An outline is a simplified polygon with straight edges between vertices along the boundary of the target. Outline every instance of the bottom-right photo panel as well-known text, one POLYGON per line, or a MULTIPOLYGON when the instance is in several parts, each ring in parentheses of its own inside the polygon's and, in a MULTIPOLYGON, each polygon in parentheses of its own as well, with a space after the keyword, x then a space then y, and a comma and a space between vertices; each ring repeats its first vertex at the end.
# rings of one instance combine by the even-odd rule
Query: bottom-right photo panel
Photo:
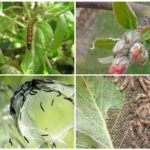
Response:
POLYGON ((150 148, 150 76, 77 76, 76 91, 77 91, 76 98, 77 96, 76 120, 77 124, 76 131, 77 140, 76 145, 77 148, 150 148))

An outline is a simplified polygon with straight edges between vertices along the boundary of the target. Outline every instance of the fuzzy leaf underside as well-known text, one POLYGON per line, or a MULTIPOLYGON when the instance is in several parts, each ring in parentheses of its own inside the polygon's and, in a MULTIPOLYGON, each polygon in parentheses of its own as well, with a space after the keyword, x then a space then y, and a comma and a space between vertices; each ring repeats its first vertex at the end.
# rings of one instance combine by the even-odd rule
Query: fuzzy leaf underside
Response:
MULTIPOLYGON (((85 135, 90 136, 95 142, 99 144, 99 148, 112 148, 114 147, 112 143, 111 135, 109 133, 106 122, 107 114, 108 110, 111 108, 120 108, 122 107, 123 99, 124 95, 118 90, 112 82, 112 81, 103 77, 85 77, 81 76, 83 77, 77 77, 77 125, 77 129, 78 131, 82 131, 85 135)), ((84 146, 87 147, 87 145, 84 146)))

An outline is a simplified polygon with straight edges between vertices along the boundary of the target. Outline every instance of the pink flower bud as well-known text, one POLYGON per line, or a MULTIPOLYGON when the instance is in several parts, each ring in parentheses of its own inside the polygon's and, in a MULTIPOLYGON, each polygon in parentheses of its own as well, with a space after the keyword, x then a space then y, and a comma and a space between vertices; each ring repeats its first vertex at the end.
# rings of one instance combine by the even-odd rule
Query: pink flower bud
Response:
POLYGON ((125 56, 120 56, 122 57, 115 58, 113 62, 110 66, 108 72, 110 74, 123 74, 126 70, 128 67, 130 63, 130 62, 129 58, 125 56))
POLYGON ((131 60, 139 63, 143 65, 147 62, 149 57, 148 52, 143 44, 142 44, 138 42, 139 43, 135 43, 131 48, 130 51, 129 56, 131 60))
POLYGON ((124 73, 126 69, 126 65, 124 64, 119 65, 113 64, 111 64, 108 71, 109 74, 123 74, 124 73))
POLYGON ((141 59, 141 53, 142 49, 141 44, 137 43, 136 42, 133 46, 132 48, 131 46, 130 53, 130 57, 135 61, 140 61, 141 59))

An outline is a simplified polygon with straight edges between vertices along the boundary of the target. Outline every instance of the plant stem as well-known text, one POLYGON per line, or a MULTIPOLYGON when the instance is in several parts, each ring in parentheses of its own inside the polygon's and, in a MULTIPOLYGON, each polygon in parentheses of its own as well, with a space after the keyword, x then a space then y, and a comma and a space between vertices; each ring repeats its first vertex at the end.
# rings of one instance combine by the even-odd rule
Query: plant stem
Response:
MULTIPOLYGON (((111 11, 113 10, 112 5, 112 3, 110 2, 77 2, 77 8, 84 8, 99 9, 109 10, 111 11)), ((131 2, 133 3, 130 2, 129 4, 130 4, 132 8, 135 12, 137 16, 150 16, 150 7, 143 4, 135 3, 131 2)))
POLYGON ((67 9, 61 11, 55 15, 50 18, 49 21, 53 20, 53 19, 62 14, 72 9, 72 6, 71 8, 67 8, 67 9))
POLYGON ((31 19, 31 15, 26 2, 23 2, 24 9, 26 12, 29 19, 31 19))
POLYGON ((46 57, 46 62, 49 68, 52 68, 52 66, 47 56, 46 57))

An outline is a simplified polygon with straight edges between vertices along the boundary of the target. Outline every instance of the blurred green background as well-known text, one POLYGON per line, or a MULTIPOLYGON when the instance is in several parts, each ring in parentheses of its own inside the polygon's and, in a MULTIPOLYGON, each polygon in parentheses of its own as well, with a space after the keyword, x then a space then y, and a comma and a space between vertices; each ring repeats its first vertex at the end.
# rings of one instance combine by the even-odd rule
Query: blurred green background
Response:
MULTIPOLYGON (((31 144, 28 144, 19 134, 14 122, 13 118, 10 116, 9 111, 10 100, 14 93, 23 83, 27 81, 31 81, 33 79, 51 79, 69 84, 74 84, 74 80, 73 76, 60 76, 62 77, 56 76, 29 76, 1 76, 0 79, 0 120, 1 118, 0 125, 0 148, 16 148, 35 147, 31 144), (10 137, 13 144, 12 146, 10 143, 10 141, 9 143, 10 137)), ((61 130, 57 131, 57 130, 61 125, 61 120, 59 124, 58 121, 62 119, 56 120, 58 115, 60 117, 64 120, 71 118, 71 120, 74 120, 73 110, 73 106, 67 104, 66 106, 65 102, 59 104, 59 98, 57 101, 58 102, 54 101, 55 107, 51 110, 43 114, 48 118, 50 117, 49 124, 51 123, 53 124, 48 127, 53 126, 54 128, 54 123, 58 122, 57 123, 56 128, 55 130, 58 132, 61 130), (65 109, 61 113, 62 115, 57 114, 57 109, 55 108, 59 107, 58 111, 63 110, 63 105, 65 109), (68 114, 68 117, 61 117, 65 114, 68 114), (51 112, 51 115, 47 114, 51 112), (67 109, 68 106, 69 109, 67 109)), ((74 144, 74 138, 73 140, 74 134, 73 130, 71 130, 64 139, 66 143, 65 147, 73 148, 74 144)), ((35 116, 40 119, 40 123, 38 125, 42 126, 45 121, 44 119, 42 122, 41 118, 44 118, 42 113, 42 117, 38 116, 39 117, 35 116)), ((40 146, 41 147, 48 147, 47 143, 40 146)), ((68 124, 64 122, 62 122, 62 125, 68 124)), ((36 110, 36 109, 31 108, 33 109, 27 111, 30 112, 28 111, 36 110)), ((37 109, 37 113, 38 112, 42 110, 37 109)), ((34 111, 33 114, 36 112, 36 111, 34 111)), ((48 94, 47 92, 45 95, 48 94)), ((36 104, 35 107, 37 107, 36 104)), ((34 107, 34 102, 33 105, 34 107)))

